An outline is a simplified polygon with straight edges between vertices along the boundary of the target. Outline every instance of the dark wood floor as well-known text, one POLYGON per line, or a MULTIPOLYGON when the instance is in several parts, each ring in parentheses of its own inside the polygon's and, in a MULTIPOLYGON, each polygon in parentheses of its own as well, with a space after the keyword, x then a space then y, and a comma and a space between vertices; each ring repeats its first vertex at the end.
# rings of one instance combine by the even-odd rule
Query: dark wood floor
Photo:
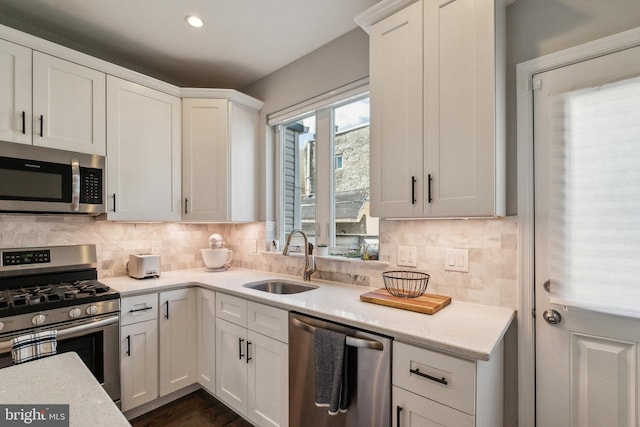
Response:
POLYGON ((203 390, 198 390, 190 394, 130 421, 133 427, 226 427, 252 427, 252 425, 223 404, 211 396, 203 390))

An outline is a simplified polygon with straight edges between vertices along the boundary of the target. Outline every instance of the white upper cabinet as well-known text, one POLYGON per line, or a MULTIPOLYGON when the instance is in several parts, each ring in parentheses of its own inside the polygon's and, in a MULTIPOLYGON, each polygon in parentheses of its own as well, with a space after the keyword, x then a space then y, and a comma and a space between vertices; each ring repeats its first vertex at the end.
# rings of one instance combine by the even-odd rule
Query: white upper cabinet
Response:
POLYGON ((101 155, 105 155, 106 148, 105 119, 105 74, 86 67, 35 51, 33 51, 33 145, 101 155))
POLYGON ((182 141, 183 171, 182 175, 183 203, 182 219, 186 221, 241 222, 256 221, 258 216, 257 182, 258 172, 258 110, 227 99, 183 99, 183 137, 182 141))
POLYGON ((18 143, 31 144, 32 140, 31 123, 32 82, 31 78, 32 62, 32 50, 22 46, 2 40, 0 40, 0 140, 18 143))
POLYGON ((0 39, 0 139, 5 141, 49 147, 90 154, 105 155, 106 149, 105 114, 105 73, 101 72, 0 39))
POLYGON ((505 7, 502 1, 450 0, 421 0, 370 26, 371 156, 372 215, 383 217, 482 217, 501 216, 505 214, 505 134, 504 43, 505 7))
POLYGON ((181 173, 180 150, 180 99, 144 86, 114 77, 109 76, 107 80, 107 112, 108 134, 107 148, 108 206, 107 219, 112 220, 137 221, 180 221, 180 183, 181 173))
POLYGON ((422 105, 423 101, 422 42, 422 3, 418 2, 373 26, 370 33, 370 100, 371 158, 370 168, 372 216, 387 217, 417 217, 423 214, 421 193, 423 189, 423 132, 422 105))
POLYGON ((431 181, 425 201, 425 213, 429 216, 503 216, 505 212, 505 61, 505 6, 502 0, 424 0, 424 113, 425 169, 428 184, 430 174, 431 181))

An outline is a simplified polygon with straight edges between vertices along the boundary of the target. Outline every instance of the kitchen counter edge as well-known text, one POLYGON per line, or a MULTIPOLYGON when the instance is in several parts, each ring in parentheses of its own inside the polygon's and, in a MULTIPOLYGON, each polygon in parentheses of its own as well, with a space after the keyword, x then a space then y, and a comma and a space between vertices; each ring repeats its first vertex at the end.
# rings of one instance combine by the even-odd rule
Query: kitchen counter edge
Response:
POLYGON ((487 361, 503 337, 515 316, 515 311, 511 309, 453 300, 451 304, 433 315, 429 315, 363 302, 358 298, 361 293, 369 292, 372 288, 319 280, 308 282, 317 285, 317 289, 303 293, 283 295, 272 294, 243 287, 244 284, 264 280, 277 279, 302 282, 300 278, 250 269, 232 268, 223 272, 210 272, 205 269, 198 269, 163 272, 159 278, 135 279, 125 276, 100 279, 104 283, 119 291, 122 298, 137 295, 159 292, 186 287, 198 287, 228 294, 289 311, 295 311, 389 336, 400 341, 436 350, 467 359, 487 361))

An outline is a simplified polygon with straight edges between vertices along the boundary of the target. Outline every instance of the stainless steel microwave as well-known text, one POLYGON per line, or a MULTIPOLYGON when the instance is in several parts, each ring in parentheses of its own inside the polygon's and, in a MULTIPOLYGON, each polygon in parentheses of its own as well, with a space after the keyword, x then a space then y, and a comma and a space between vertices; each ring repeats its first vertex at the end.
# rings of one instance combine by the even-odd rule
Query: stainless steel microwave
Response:
POLYGON ((106 212, 105 197, 105 157, 15 143, 0 141, 0 211, 5 212, 85 214, 96 215, 106 212))

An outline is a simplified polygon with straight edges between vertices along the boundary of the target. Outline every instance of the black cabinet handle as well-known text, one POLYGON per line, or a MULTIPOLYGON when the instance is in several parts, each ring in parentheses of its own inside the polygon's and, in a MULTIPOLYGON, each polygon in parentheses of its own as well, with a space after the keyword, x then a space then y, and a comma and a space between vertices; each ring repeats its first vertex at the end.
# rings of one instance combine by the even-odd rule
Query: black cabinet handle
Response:
POLYGON ((24 111, 23 110, 21 114, 22 118, 22 134, 26 134, 26 112, 24 111))
POLYGON ((188 214, 188 198, 185 198, 184 213, 184 214, 188 214))
POLYGON ((168 321, 169 317, 169 301, 167 301, 169 300, 165 301, 166 309, 166 315, 165 317, 168 321))
POLYGON ((403 409, 401 406, 397 406, 396 411, 396 416, 397 422, 396 427, 400 427, 401 421, 401 413, 403 409))
POLYGON ((40 115, 40 137, 42 137, 44 136, 43 132, 43 128, 44 120, 43 115, 40 115))
POLYGON ((250 356, 250 351, 251 341, 247 341, 246 348, 246 363, 248 364, 251 359, 252 361, 252 358, 250 356))
POLYGON ((416 181, 415 176, 412 176, 411 179, 411 203, 414 204, 416 203, 415 192, 415 187, 416 181))
POLYGON ((428 203, 432 203, 432 181, 433 179, 431 174, 428 174, 428 203))
POLYGON ((129 313, 139 312, 142 311, 150 310, 154 307, 149 306, 147 307, 137 309, 133 309, 129 310, 129 313))
POLYGON ((242 338, 238 338, 239 346, 239 360, 241 360, 244 355, 243 353, 242 355, 242 344, 244 341, 244 339, 242 338))
POLYGON ((427 379, 437 382, 441 384, 445 385, 449 384, 445 377, 439 378, 434 377, 430 375, 420 372, 419 369, 410 369, 410 373, 415 374, 427 379))
POLYGON ((127 349, 126 354, 127 356, 131 356, 131 337, 129 334, 126 339, 127 339, 127 349))
POLYGON ((114 192, 112 196, 111 196, 113 200, 113 212, 116 212, 116 195, 114 192))

